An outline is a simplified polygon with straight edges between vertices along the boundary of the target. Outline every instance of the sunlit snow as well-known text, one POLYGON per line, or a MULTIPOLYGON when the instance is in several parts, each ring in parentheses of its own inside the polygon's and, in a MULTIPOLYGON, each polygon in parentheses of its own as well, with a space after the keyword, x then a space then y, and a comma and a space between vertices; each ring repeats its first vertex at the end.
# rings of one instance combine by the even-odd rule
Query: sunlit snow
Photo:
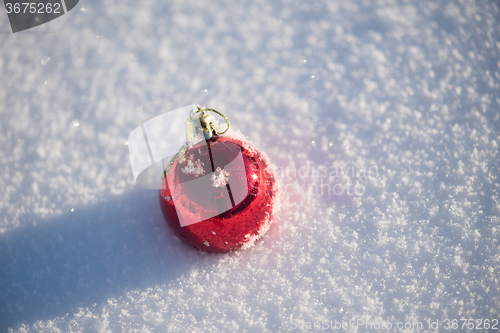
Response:
MULTIPOLYGON (((273 332, 334 330, 354 332, 403 331, 445 331, 455 318, 462 332, 463 319, 488 320, 491 327, 500 317, 500 156, 500 5, 495 1, 244 1, 80 1, 76 9, 44 25, 13 35, 4 11, 0 17, 0 331, 25 332, 149 332, 273 332), (234 129, 267 154, 280 178, 280 209, 267 233, 246 250, 224 254, 206 254, 182 244, 168 228, 160 211, 158 191, 136 188, 128 154, 127 138, 131 131, 155 116, 194 103, 224 112, 234 129)), ((180 126, 165 134, 165 139, 186 135, 180 126)))

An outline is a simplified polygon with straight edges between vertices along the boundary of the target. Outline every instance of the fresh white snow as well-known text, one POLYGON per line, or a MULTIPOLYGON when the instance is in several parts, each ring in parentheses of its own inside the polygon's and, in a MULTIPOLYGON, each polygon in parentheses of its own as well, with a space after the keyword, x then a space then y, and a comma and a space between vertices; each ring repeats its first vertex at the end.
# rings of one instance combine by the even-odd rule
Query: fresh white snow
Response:
MULTIPOLYGON (((275 332, 327 330, 357 332, 402 331, 432 331, 436 321, 441 332, 456 318, 461 332, 464 319, 500 319, 500 159, 500 5, 494 1, 268 1, 82 1, 68 14, 41 26, 12 35, 6 13, 0 13, 0 331, 25 332, 275 332), (181 243, 167 228, 160 211, 158 192, 135 187, 126 141, 131 130, 161 113, 194 103, 219 110, 229 118, 232 129, 239 130, 272 161, 281 181, 280 207, 268 232, 246 250, 225 254, 204 254, 181 243)), ((184 129, 179 127, 164 136, 185 136, 184 129)))

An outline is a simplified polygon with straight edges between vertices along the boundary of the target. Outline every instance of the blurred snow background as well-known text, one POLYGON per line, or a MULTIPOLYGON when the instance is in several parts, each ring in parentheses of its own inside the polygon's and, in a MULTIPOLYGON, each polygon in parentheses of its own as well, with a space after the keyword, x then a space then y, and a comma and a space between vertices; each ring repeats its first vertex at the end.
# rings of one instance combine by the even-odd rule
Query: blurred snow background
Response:
MULTIPOLYGON (((28 31, 12 34, 5 13, 0 19, 0 331, 28 332, 162 331, 185 332, 247 331, 252 332, 289 331, 312 323, 362 321, 374 323, 426 323, 446 319, 498 319, 500 315, 500 199, 499 195, 500 93, 500 7, 497 1, 261 1, 83 1, 65 16, 28 31), (345 171, 335 178, 310 173, 282 177, 283 185, 294 184, 309 192, 281 193, 282 208, 268 234, 249 250, 222 255, 201 253, 178 242, 166 227, 160 211, 156 192, 135 188, 125 139, 135 127, 160 113, 196 102, 221 111, 280 167, 299 170, 308 166, 364 169, 375 166, 377 173, 365 178, 345 171), (326 184, 365 186, 363 195, 313 193, 326 184)), ((362 326, 350 326, 347 331, 379 331, 362 326)))

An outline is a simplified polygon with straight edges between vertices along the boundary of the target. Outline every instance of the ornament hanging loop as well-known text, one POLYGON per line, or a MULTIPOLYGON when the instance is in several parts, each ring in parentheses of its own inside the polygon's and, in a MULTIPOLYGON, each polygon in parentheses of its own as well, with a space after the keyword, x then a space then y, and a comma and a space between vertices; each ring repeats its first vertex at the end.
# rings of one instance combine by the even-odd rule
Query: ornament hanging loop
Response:
POLYGON ((184 155, 193 139, 195 139, 199 130, 203 131, 204 140, 210 140, 214 134, 218 136, 227 132, 230 125, 229 121, 225 115, 215 109, 196 107, 192 109, 190 114, 185 124, 186 126, 186 142, 169 162, 163 173, 162 180, 165 179, 172 166, 175 161, 179 160, 180 162, 184 161, 184 155), (216 128, 210 116, 207 112, 208 111, 215 113, 222 117, 226 121, 227 127, 223 132, 219 132, 216 128), (198 116, 194 114, 202 113, 198 116))
POLYGON ((206 128, 208 130, 211 132, 212 130, 216 135, 220 135, 226 133, 229 128, 230 124, 229 121, 225 115, 224 115, 220 112, 214 109, 206 108, 197 111, 197 113, 201 112, 203 114, 200 118, 201 124, 202 122, 202 127, 204 127, 204 132, 206 128), (217 114, 223 118, 226 122, 227 126, 225 130, 223 132, 219 132, 215 127, 211 120, 208 123, 203 120, 208 119, 206 118, 211 119, 209 117, 206 117, 206 111, 209 111, 217 114))

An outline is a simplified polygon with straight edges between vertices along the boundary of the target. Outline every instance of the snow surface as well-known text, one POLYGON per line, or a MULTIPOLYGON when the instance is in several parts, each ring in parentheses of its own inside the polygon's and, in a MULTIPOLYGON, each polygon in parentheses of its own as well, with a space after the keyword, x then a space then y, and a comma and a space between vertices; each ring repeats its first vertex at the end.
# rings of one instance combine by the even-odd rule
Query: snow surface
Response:
MULTIPOLYGON (((285 1, 81 1, 73 11, 47 24, 12 35, 6 13, 0 16, 0 331, 29 332, 117 332, 121 331, 244 332, 308 331, 315 324, 328 322, 423 323, 421 331, 429 330, 428 323, 438 321, 443 332, 445 319, 498 319, 500 315, 500 201, 499 190, 500 98, 500 6, 497 1, 285 1), (135 188, 126 143, 129 133, 140 124, 164 112, 194 103, 217 109, 229 117, 232 127, 240 130, 273 161, 282 178, 281 209, 269 231, 250 249, 221 255, 203 253, 181 244, 167 228, 160 211, 157 191, 135 188)), ((387 331, 381 328, 349 325, 345 332, 387 331)))

